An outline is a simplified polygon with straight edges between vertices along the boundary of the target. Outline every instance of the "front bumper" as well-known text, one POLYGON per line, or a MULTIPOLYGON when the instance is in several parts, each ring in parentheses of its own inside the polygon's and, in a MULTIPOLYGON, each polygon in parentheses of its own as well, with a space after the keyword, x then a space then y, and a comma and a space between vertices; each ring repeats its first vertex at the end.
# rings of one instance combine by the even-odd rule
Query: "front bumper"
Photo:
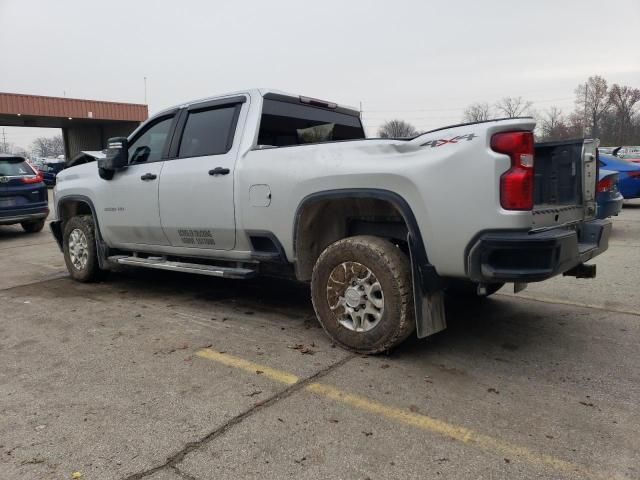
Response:
POLYGON ((607 249, 612 223, 608 220, 594 220, 580 224, 577 228, 566 227, 537 233, 518 231, 505 231, 487 232, 480 235, 469 247, 467 261, 468 276, 472 280, 479 283, 512 282, 534 282, 544 280, 565 272, 593 258, 607 249))
POLYGON ((0 225, 9 225, 24 222, 35 221, 43 219, 47 217, 49 213, 49 208, 45 206, 46 207, 40 207, 24 208, 9 210, 0 210, 0 225))

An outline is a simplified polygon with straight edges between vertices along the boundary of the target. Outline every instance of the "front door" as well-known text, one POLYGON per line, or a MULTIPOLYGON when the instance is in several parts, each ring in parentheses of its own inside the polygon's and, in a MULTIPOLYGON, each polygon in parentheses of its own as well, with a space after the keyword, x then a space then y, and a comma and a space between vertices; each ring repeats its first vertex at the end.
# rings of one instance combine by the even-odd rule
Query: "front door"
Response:
POLYGON ((158 187, 164 163, 164 158, 173 122, 173 115, 167 115, 151 121, 133 138, 129 147, 129 166, 116 172, 111 180, 103 180, 99 193, 101 197, 98 202, 101 235, 113 246, 138 245, 170 245, 161 227, 158 202, 158 187))
POLYGON ((160 214, 163 231, 173 246, 219 250, 232 250, 235 244, 234 170, 238 142, 233 142, 242 104, 236 98, 234 103, 215 102, 190 106, 185 113, 186 119, 179 123, 184 124, 181 132, 177 131, 176 136, 181 134, 176 158, 165 162, 160 180, 159 193, 160 214))

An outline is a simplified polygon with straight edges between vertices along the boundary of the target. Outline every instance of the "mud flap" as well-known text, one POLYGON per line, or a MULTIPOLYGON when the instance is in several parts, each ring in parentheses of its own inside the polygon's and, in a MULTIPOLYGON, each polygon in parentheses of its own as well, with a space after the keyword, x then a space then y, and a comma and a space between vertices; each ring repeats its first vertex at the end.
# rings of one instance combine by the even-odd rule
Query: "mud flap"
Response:
POLYGON ((444 292, 441 290, 436 292, 423 294, 420 298, 415 297, 416 313, 416 330, 418 338, 423 338, 443 330, 446 328, 446 319, 444 305, 444 292))
POLYGON ((444 294, 443 285, 434 267, 427 262, 421 263, 414 253, 414 246, 410 235, 408 238, 411 264, 416 324, 416 331, 418 338, 423 338, 444 330, 446 327, 446 320, 444 304, 444 294))
POLYGON ((63 243, 61 226, 61 222, 59 221, 52 221, 49 223, 49 227, 58 245, 61 252, 63 252, 63 243))

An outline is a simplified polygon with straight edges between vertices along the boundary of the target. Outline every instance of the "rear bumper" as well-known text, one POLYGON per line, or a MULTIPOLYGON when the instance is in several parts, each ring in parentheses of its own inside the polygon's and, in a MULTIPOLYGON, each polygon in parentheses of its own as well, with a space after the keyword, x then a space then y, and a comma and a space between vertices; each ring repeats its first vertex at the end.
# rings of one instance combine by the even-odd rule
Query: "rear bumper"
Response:
POLYGON ((582 224, 575 228, 561 228, 533 234, 520 231, 507 231, 489 232, 482 234, 473 242, 468 250, 467 265, 469 279, 479 283, 506 282, 534 282, 544 280, 565 272, 593 258, 607 249, 612 223, 608 220, 594 220, 582 224))
POLYGON ((613 216, 618 215, 622 208, 624 197, 618 192, 615 196, 610 196, 605 199, 598 198, 598 203, 597 218, 604 219, 613 216))
POLYGON ((640 178, 628 177, 626 174, 620 173, 619 188, 620 192, 625 199, 632 199, 640 197, 640 178))
POLYGON ((41 220, 47 217, 49 213, 49 208, 46 206, 41 206, 37 207, 26 208, 7 210, 0 210, 0 225, 9 225, 24 222, 41 220))

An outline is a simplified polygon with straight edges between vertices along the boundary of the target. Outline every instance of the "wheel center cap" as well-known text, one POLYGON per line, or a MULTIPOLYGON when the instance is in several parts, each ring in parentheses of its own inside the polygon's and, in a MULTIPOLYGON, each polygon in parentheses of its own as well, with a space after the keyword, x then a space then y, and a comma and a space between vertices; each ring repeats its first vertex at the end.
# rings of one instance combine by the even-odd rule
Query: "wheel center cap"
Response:
POLYGON ((356 289, 350 286, 345 293, 345 298, 346 304, 350 307, 354 308, 360 305, 362 296, 360 292, 356 289))

